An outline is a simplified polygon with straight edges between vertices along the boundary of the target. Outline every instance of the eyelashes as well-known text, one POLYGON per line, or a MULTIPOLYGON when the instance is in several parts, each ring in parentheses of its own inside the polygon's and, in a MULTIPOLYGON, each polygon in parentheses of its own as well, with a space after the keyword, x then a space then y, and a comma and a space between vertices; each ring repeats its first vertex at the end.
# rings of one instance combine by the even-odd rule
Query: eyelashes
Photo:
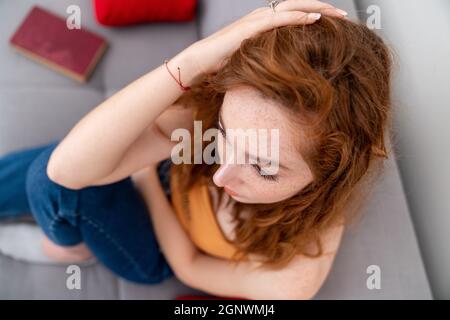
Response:
POLYGON ((268 175, 263 173, 263 171, 260 166, 256 164, 252 164, 252 166, 257 172, 259 176, 266 180, 271 181, 277 181, 277 176, 275 175, 268 175))
POLYGON ((221 126, 218 119, 217 121, 216 119, 216 127, 224 138, 226 137, 225 131, 221 126))
MULTIPOLYGON (((260 177, 267 181, 271 181, 274 182, 278 181, 278 177, 275 175, 270 175, 264 174, 263 169, 257 164, 251 164, 252 167, 260 177)), ((223 137, 225 139, 226 139, 226 135, 225 131, 222 127, 219 122, 219 120, 217 120, 216 123, 216 127, 219 131, 223 137)))

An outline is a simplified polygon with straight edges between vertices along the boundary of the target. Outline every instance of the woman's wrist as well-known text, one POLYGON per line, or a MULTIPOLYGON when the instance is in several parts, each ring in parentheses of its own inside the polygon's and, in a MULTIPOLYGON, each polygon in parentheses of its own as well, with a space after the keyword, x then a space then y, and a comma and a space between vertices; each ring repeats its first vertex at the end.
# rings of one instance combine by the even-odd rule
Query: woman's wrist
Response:
POLYGON ((190 47, 188 47, 172 58, 168 61, 167 66, 173 76, 175 76, 184 87, 189 87, 196 83, 197 79, 202 75, 202 70, 198 66, 195 61, 194 55, 190 47), (177 72, 179 67, 179 73, 177 72))

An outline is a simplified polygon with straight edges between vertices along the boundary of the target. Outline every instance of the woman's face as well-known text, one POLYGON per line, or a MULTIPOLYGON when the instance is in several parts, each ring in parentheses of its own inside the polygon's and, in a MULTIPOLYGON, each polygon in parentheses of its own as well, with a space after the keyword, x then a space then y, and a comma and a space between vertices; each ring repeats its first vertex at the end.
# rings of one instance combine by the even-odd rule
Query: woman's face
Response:
POLYGON ((219 117, 219 130, 223 129, 226 133, 218 135, 218 145, 224 148, 218 148, 218 154, 221 160, 219 169, 214 173, 213 180, 218 187, 222 187, 234 200, 245 203, 272 203, 286 199, 296 194, 313 179, 311 171, 299 152, 298 144, 302 145, 307 141, 300 127, 295 128, 282 106, 260 95, 258 91, 249 87, 241 87, 226 92, 219 117), (228 140, 235 140, 230 138, 229 129, 239 129, 246 130, 250 129, 254 130, 263 129, 268 133, 266 139, 269 159, 272 159, 271 148, 274 138, 270 136, 271 129, 278 129, 279 139, 278 150, 278 172, 273 175, 260 175, 268 172, 263 169, 271 168, 270 162, 260 160, 255 164, 250 163, 249 158, 258 159, 258 152, 254 153, 248 142, 239 145, 228 140), (244 164, 237 162, 236 157, 228 156, 232 152, 225 153, 227 143, 233 145, 234 155, 239 151, 246 155, 244 164))

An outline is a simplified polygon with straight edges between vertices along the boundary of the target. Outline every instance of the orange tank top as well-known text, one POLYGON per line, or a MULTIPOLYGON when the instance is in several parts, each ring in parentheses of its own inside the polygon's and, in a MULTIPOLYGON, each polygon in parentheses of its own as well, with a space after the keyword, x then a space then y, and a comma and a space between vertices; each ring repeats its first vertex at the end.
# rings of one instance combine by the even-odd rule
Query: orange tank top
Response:
POLYGON ((213 209, 209 192, 207 185, 198 183, 191 188, 187 192, 184 190, 180 190, 179 180, 177 176, 177 170, 172 170, 173 165, 170 171, 170 180, 172 204, 175 210, 177 216, 184 229, 188 234, 195 245, 204 252, 220 258, 233 260, 232 256, 236 249, 234 245, 225 237, 216 218, 216 215, 213 209))

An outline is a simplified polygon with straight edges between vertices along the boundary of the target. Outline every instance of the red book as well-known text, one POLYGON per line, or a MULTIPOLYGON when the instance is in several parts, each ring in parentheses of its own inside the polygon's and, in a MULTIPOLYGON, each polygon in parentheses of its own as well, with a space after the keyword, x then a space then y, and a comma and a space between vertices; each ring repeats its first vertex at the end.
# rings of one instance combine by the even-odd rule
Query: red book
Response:
POLYGON ((81 82, 85 82, 88 78, 97 63, 107 47, 107 43, 104 38, 85 29, 81 24, 81 29, 69 29, 66 24, 66 19, 58 16, 35 5, 23 21, 10 40, 10 44, 19 52, 30 58, 42 63, 63 74, 81 82))

